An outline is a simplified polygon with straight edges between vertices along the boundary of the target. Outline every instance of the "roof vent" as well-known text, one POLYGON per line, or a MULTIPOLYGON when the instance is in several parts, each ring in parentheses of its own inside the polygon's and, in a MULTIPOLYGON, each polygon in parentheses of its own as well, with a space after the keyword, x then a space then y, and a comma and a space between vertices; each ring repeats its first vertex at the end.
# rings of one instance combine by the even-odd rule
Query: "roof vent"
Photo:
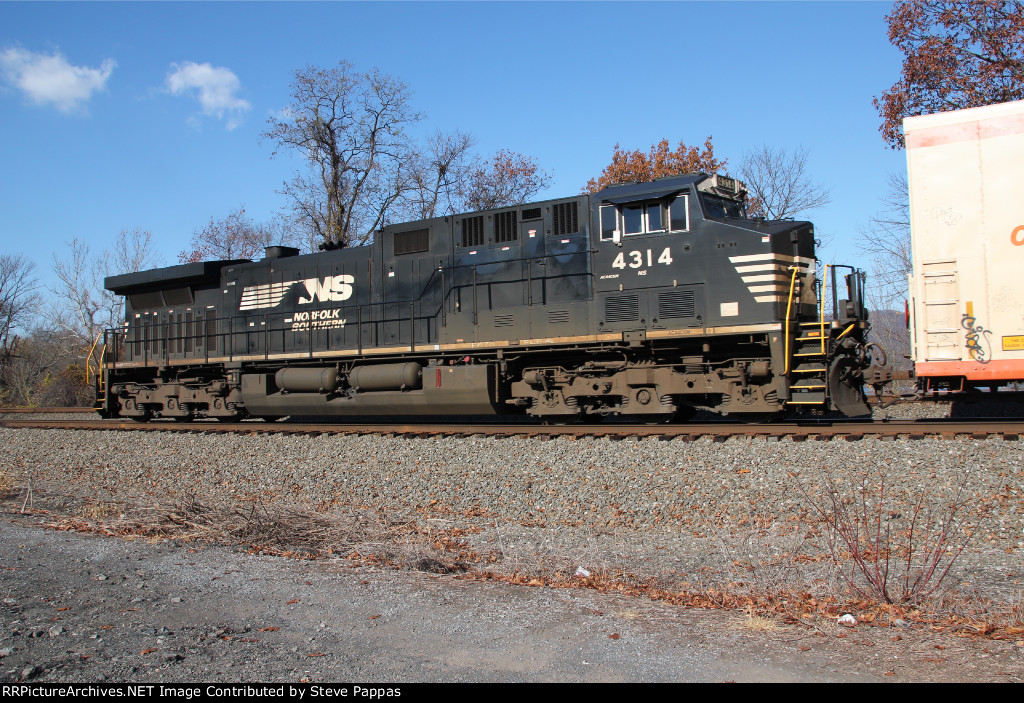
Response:
POLYGON ((284 258, 296 256, 299 254, 299 249, 294 247, 283 246, 277 245, 279 246, 273 246, 265 247, 265 260, 280 258, 284 258))

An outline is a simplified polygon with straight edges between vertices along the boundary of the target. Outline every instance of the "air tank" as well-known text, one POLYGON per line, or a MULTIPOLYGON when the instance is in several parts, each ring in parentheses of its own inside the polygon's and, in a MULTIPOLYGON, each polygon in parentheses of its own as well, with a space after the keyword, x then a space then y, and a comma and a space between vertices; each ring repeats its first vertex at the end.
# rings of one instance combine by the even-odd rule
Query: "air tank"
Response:
POLYGON ((349 374, 349 385, 358 392, 388 391, 401 390, 414 390, 422 388, 422 365, 415 362, 384 364, 356 367, 349 374))
POLYGON ((291 392, 330 393, 338 389, 339 377, 336 367, 327 368, 282 368, 277 371, 274 378, 276 386, 285 391, 291 392))

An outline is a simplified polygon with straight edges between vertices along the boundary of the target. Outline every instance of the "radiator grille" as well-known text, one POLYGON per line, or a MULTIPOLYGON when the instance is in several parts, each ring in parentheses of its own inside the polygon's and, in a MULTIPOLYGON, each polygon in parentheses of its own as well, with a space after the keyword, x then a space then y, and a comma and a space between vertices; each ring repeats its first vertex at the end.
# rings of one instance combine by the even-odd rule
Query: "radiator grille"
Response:
POLYGON ((553 209, 552 235, 558 236, 576 232, 579 230, 577 204, 576 202, 556 204, 553 209))
POLYGON ((514 314, 494 315, 494 327, 509 327, 515 325, 515 318, 514 314))
POLYGON ((394 254, 397 255, 428 251, 429 247, 429 229, 420 229, 404 232, 396 232, 394 235, 394 254))
POLYGON ((522 216, 522 220, 528 220, 541 219, 542 215, 542 211, 540 207, 531 208, 523 209, 521 214, 522 216))
POLYGON ((499 243, 515 241, 518 239, 517 211, 509 211, 495 214, 494 218, 495 234, 495 242, 499 243))
POLYGON ((480 216, 469 217, 461 219, 462 231, 462 235, 461 246, 466 247, 481 246, 484 242, 484 219, 482 215, 480 216))
POLYGON ((691 317, 695 316, 695 307, 694 292, 691 290, 681 290, 661 293, 658 298, 658 313, 660 318, 668 318, 691 317))
POLYGON ((639 317, 638 295, 627 295, 623 296, 608 297, 605 302, 605 318, 606 322, 616 322, 637 320, 639 317))

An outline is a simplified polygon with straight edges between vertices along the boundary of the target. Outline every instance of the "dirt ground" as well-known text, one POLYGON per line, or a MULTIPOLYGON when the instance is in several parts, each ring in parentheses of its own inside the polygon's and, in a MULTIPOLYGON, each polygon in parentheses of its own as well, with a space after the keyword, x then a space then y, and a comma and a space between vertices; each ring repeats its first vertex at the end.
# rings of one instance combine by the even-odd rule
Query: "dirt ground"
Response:
POLYGON ((912 622, 902 626, 840 625, 835 619, 815 618, 791 624, 734 610, 685 608, 643 598, 582 588, 558 588, 474 579, 470 573, 439 574, 369 565, 345 558, 299 559, 248 553, 242 546, 175 539, 113 537, 65 529, 70 524, 42 494, 24 515, 16 498, 0 504, 0 682, 497 682, 810 681, 1024 681, 1024 640, 980 638, 968 628, 936 628, 912 622))

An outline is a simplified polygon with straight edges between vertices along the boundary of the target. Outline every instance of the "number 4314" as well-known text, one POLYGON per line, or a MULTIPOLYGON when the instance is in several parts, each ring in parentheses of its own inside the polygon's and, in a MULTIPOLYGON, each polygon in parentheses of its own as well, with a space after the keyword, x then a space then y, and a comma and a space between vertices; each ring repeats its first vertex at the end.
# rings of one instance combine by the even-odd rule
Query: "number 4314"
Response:
POLYGON ((628 252, 621 252, 617 255, 612 264, 612 268, 623 269, 630 268, 634 269, 647 268, 652 267, 655 263, 668 265, 673 262, 670 248, 665 248, 655 261, 653 254, 653 250, 640 251, 636 250, 628 252))

